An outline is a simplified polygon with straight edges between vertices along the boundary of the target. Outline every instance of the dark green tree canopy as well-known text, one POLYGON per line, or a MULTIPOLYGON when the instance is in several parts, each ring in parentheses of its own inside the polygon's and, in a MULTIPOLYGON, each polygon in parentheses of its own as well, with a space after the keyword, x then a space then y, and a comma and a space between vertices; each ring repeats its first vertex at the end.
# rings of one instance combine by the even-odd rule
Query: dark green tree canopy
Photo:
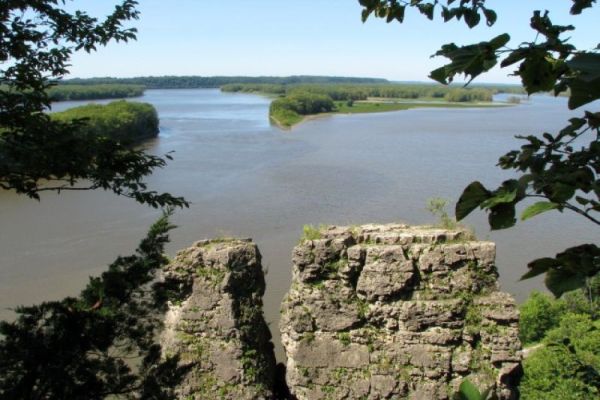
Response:
POLYGON ((158 193, 147 189, 144 179, 154 170, 165 166, 165 159, 131 148, 132 143, 122 142, 103 135, 92 135, 79 132, 84 120, 64 122, 53 120, 45 113, 50 107, 49 88, 67 74, 71 55, 78 50, 89 52, 112 41, 126 41, 135 39, 136 30, 122 25, 128 21, 139 18, 135 0, 125 0, 116 5, 113 12, 101 21, 81 11, 70 13, 62 9, 67 0, 7 0, 0 3, 0 188, 15 191, 37 199, 41 191, 103 189, 132 198, 155 207, 167 205, 186 206, 186 200, 166 193, 158 193))
MULTIPOLYGON (((456 217, 460 221, 477 208, 487 211, 491 229, 503 229, 511 227, 517 222, 515 205, 523 201, 527 205, 521 215, 522 221, 551 210, 573 212, 600 227, 600 112, 596 110, 583 110, 580 117, 570 119, 567 125, 556 133, 522 134, 518 138, 526 141, 522 147, 501 157, 498 164, 501 168, 515 171, 518 177, 504 182, 496 189, 487 189, 481 182, 473 182, 466 187, 456 206, 456 217)), ((507 32, 487 41, 461 46, 451 43, 443 45, 434 55, 449 58, 449 63, 431 72, 430 78, 447 85, 458 75, 463 74, 469 82, 499 64, 504 68, 512 67, 529 94, 540 92, 568 93, 570 109, 578 109, 600 98, 600 45, 593 49, 579 49, 569 42, 569 33, 576 28, 572 25, 557 25, 552 22, 548 11, 539 10, 534 11, 529 23, 537 40, 509 48, 510 36, 507 32)), ((408 9, 415 9, 432 21, 438 12, 443 21, 462 20, 470 29, 484 21, 489 27, 496 22, 498 15, 486 6, 486 0, 358 0, 363 7, 363 21, 372 16, 390 21, 403 22, 408 9)), ((600 248, 593 242, 568 249, 553 258, 549 257, 533 261, 523 279, 546 273, 546 285, 557 297, 569 290, 585 285, 591 277, 600 272, 600 248)), ((571 0, 571 14, 575 16, 594 7, 596 0, 571 0)))
POLYGON ((179 382, 186 370, 185 366, 178 365, 178 357, 163 356, 156 340, 157 331, 162 326, 161 313, 165 311, 169 290, 167 285, 153 282, 156 272, 169 261, 163 254, 169 231, 174 227, 168 222, 169 211, 152 225, 147 235, 141 242, 135 254, 117 258, 101 276, 92 278, 79 296, 16 309, 18 317, 15 322, 0 321, 0 399, 79 399, 84 400, 112 398, 117 399, 175 399, 172 388, 179 382))

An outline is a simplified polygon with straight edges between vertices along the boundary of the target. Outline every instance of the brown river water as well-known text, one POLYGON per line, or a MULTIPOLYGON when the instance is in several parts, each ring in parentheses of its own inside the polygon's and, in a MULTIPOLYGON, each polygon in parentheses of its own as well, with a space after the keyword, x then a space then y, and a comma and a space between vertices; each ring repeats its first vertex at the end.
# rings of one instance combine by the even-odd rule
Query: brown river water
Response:
MULTIPOLYGON (((179 227, 171 233, 170 254, 202 238, 227 235, 250 237, 259 245, 266 270, 265 316, 278 343, 279 304, 289 286, 291 275, 291 250, 300 238, 304 224, 355 224, 378 222, 434 223, 435 219, 426 209, 427 198, 438 197, 456 200, 465 186, 476 178, 491 188, 512 175, 495 167, 498 156, 521 145, 515 134, 537 134, 563 127, 570 116, 565 99, 538 95, 515 107, 459 109, 421 109, 375 114, 331 116, 308 121, 289 131, 282 131, 268 123, 269 99, 256 95, 222 93, 217 89, 149 90, 138 100, 154 104, 161 120, 161 135, 143 145, 155 155, 174 151, 174 161, 148 179, 154 189, 184 196, 192 203, 190 208, 176 212, 173 220, 179 227)), ((77 294, 90 276, 100 273, 116 256, 130 254, 160 212, 112 194, 97 191, 45 194, 40 202, 0 191, 0 319, 12 319, 12 307, 77 294)), ((521 302, 533 288, 542 288, 540 280, 519 281, 527 262, 537 257, 552 255, 574 244, 597 241, 595 228, 578 217, 549 212, 502 232, 489 232, 481 211, 466 219, 480 238, 497 242, 497 262, 502 287, 521 302)), ((55 104, 54 111, 80 105, 80 101, 55 104)))

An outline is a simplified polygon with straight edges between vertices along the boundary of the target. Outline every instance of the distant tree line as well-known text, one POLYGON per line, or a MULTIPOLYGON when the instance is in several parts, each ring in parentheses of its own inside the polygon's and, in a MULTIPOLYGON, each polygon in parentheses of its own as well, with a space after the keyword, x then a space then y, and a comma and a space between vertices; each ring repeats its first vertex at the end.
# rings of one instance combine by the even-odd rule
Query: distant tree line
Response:
POLYGON ((123 100, 112 102, 106 105, 91 104, 79 107, 72 108, 65 111, 51 114, 52 121, 69 122, 80 120, 86 120, 80 125, 79 132, 82 135, 102 136, 128 143, 132 143, 140 140, 157 136, 159 131, 159 120, 155 108, 151 105, 146 103, 128 102, 123 100))
POLYGON ((50 88, 47 92, 51 101, 85 100, 102 99, 110 99, 136 97, 143 95, 146 87, 142 85, 124 84, 100 84, 90 85, 60 84, 50 88))
POLYGON ((142 85, 149 89, 201 88, 218 88, 224 85, 235 83, 244 84, 304 84, 311 83, 316 84, 339 83, 356 84, 361 83, 370 84, 387 83, 387 79, 372 78, 350 77, 312 76, 298 76, 278 77, 262 76, 258 77, 238 76, 214 76, 210 77, 196 76, 163 76, 155 77, 152 76, 148 77, 118 78, 103 78, 73 79, 61 81, 61 84, 70 85, 126 84, 142 85))
POLYGON ((435 99, 456 102, 491 101, 494 94, 499 93, 521 93, 523 88, 507 86, 485 86, 469 88, 465 88, 454 86, 448 86, 424 84, 330 84, 247 84, 236 83, 221 86, 221 90, 227 92, 260 92, 279 95, 289 95, 299 92, 328 95, 333 101, 348 101, 365 100, 370 97, 381 98, 422 99, 435 99))
POLYGON ((266 84, 262 83, 252 84, 234 83, 230 83, 232 84, 227 84, 220 87, 222 92, 234 92, 255 93, 257 92, 264 93, 281 95, 285 95, 287 91, 290 86, 282 84, 266 84))

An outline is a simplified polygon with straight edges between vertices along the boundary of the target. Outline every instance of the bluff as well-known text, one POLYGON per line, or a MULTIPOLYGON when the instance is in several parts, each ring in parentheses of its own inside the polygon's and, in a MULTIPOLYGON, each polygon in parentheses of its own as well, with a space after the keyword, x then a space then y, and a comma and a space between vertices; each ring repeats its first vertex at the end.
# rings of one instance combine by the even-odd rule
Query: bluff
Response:
MULTIPOLYGON (((466 232, 394 224, 353 227, 328 227, 313 232, 293 249, 293 281, 282 305, 280 329, 287 360, 285 380, 288 388, 297 399, 449 399, 463 379, 468 378, 480 388, 492 388, 498 399, 517 399, 516 387, 520 377, 521 345, 518 339, 518 313, 513 298, 498 290, 494 243, 473 241, 466 232)), ((180 365, 188 370, 177 390, 180 399, 260 399, 277 398, 276 368, 270 334, 262 312, 262 300, 265 284, 258 247, 248 240, 203 240, 180 252, 164 271, 164 278, 172 299, 161 340, 164 353, 180 355, 180 365)))
POLYGON ((293 250, 293 278, 290 290, 283 302, 280 328, 287 359, 287 384, 297 399, 447 399, 457 392, 460 382, 467 378, 481 388, 492 388, 498 399, 517 399, 516 385, 520 376, 521 347, 518 337, 518 312, 514 301, 508 294, 498 291, 494 243, 473 241, 466 232, 399 225, 365 225, 358 227, 328 227, 312 233, 312 240, 305 240, 293 250))
POLYGON ((187 372, 175 391, 179 398, 188 400, 221 399, 271 399, 274 395, 275 359, 270 331, 263 317, 262 301, 265 285, 260 253, 256 245, 247 240, 231 239, 231 240, 217 239, 196 242, 192 247, 180 251, 164 271, 165 286, 170 288, 171 303, 165 319, 165 329, 160 340, 165 354, 180 356, 180 368, 187 372))

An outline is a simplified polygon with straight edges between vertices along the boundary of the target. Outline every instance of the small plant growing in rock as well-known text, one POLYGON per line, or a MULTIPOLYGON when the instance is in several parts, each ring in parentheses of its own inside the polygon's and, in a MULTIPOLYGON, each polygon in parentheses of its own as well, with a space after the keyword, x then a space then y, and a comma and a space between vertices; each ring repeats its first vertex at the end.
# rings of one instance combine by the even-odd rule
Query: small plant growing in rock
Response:
POLYGON ((320 229, 320 227, 316 227, 312 225, 304 225, 303 228, 303 235, 301 239, 302 242, 320 239, 322 236, 320 229))
POLYGON ((427 202, 427 210, 437 217, 439 222, 438 223, 442 228, 449 229, 457 229, 457 224, 455 218, 449 216, 448 212, 445 210, 448 204, 448 200, 441 198, 430 198, 427 202))
POLYGON ((357 298, 356 302, 358 310, 358 314, 360 318, 366 318, 367 315, 369 311, 369 307, 368 302, 359 298, 357 298))
POLYGON ((315 334, 312 332, 305 332, 303 335, 302 340, 306 341, 308 343, 312 343, 315 339, 315 334))
POLYGON ((340 332, 338 335, 338 340, 345 346, 349 346, 351 342, 351 338, 348 332, 340 332))

